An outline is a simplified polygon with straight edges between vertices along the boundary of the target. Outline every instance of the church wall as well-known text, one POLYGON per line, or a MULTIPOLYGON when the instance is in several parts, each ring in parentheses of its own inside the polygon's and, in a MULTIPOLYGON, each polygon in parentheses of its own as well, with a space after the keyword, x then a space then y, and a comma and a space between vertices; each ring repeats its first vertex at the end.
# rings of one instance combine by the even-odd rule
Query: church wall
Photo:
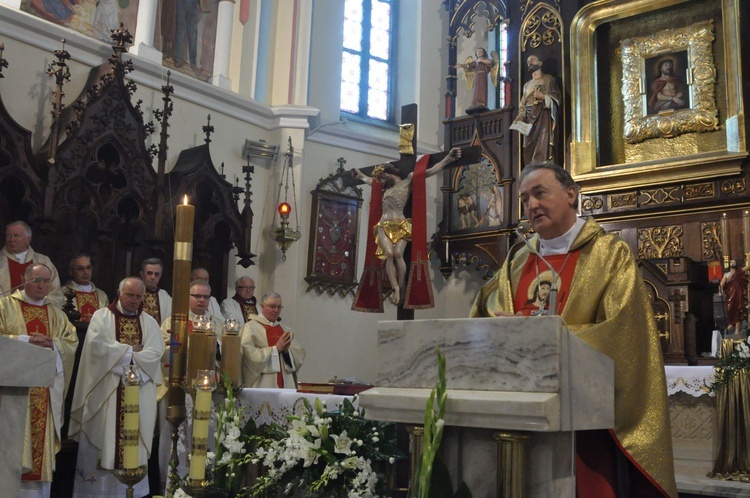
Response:
MULTIPOLYGON (((396 319, 396 307, 386 302, 384 314, 351 312, 352 296, 344 298, 307 292, 306 273, 311 200, 310 190, 337 168, 336 159, 343 156, 347 161, 346 168, 371 165, 397 157, 397 134, 394 130, 340 121, 338 106, 340 77, 342 5, 338 2, 314 2, 310 42, 308 101, 311 107, 287 105, 272 107, 211 86, 180 73, 172 73, 174 110, 170 121, 167 172, 173 167, 181 150, 202 144, 208 113, 214 130, 210 147, 213 161, 218 169, 223 161, 227 180, 233 183, 236 176, 244 186, 242 147, 246 138, 279 145, 279 156, 275 161, 252 159, 255 169, 252 179, 254 222, 252 234, 252 251, 258 255, 250 269, 229 265, 227 295, 233 294, 233 282, 239 275, 249 275, 256 280, 258 297, 274 289, 284 297, 284 321, 296 330, 309 355, 299 379, 306 381, 324 381, 335 375, 374 381, 377 321, 396 319), (302 237, 288 252, 285 262, 268 233, 274 218, 279 180, 288 136, 292 136, 295 149, 294 171, 302 237)), ((65 104, 70 105, 83 90, 91 67, 105 62, 112 52, 108 45, 0 5, 0 41, 6 45, 4 56, 11 63, 0 83, 0 92, 9 111, 21 125, 33 131, 33 150, 38 151, 50 132, 50 97, 54 82, 44 72, 63 36, 70 55, 71 82, 65 84, 65 104)), ((410 55, 399 58, 399 103, 419 103, 419 152, 436 152, 441 144, 444 84, 440 60, 444 27, 442 7, 426 2, 407 3, 400 16, 425 15, 417 29, 401 28, 402 50, 410 55)), ((481 273, 470 271, 455 272, 446 282, 433 260, 432 271, 436 308, 416 311, 415 318, 466 317, 475 292, 481 285, 481 273)), ((166 69, 133 55, 124 54, 134 62, 135 70, 128 77, 139 85, 132 102, 141 99, 145 122, 154 120, 153 110, 162 108, 161 86, 166 84, 166 69)), ((254 92, 254 83, 243 80, 259 71, 251 54, 232 57, 232 86, 243 94, 254 92)), ((428 181, 428 234, 434 233, 442 208, 438 177, 428 181)), ((369 187, 365 186, 359 234, 358 276, 364 263, 369 187)), ((251 47, 258 43, 251 19, 246 27, 249 33, 233 34, 233 46, 251 47)), ((155 132, 145 145, 158 142, 159 123, 155 132)))

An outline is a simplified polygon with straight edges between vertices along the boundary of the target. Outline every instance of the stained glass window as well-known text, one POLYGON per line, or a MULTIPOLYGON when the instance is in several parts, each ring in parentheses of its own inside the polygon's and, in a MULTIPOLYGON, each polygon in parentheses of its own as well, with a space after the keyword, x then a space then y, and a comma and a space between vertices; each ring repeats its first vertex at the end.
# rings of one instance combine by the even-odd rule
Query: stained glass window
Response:
POLYGON ((393 72, 393 50, 395 7, 396 0, 345 0, 343 47, 342 62, 341 110, 360 117, 385 121, 391 121, 391 103, 393 72))

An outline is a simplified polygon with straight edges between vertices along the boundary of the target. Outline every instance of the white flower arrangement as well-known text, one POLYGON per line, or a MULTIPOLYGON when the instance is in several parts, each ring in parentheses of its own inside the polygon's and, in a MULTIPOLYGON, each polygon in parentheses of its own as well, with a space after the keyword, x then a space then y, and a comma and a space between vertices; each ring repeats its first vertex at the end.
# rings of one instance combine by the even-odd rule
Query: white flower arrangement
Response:
POLYGON ((728 354, 720 358, 715 366, 715 379, 711 386, 711 390, 714 391, 725 385, 742 372, 750 372, 750 337, 735 344, 734 349, 728 354))
POLYGON ((344 497, 351 498, 376 497, 386 492, 382 472, 386 463, 393 463, 402 456, 396 446, 395 424, 367 421, 347 398, 337 411, 328 411, 320 400, 316 399, 314 410, 306 400, 307 415, 300 417, 289 417, 291 425, 288 429, 274 424, 266 432, 266 436, 253 438, 258 442, 252 461, 264 467, 264 474, 256 480, 250 491, 253 497, 280 491, 287 496, 299 489, 307 496, 344 497))

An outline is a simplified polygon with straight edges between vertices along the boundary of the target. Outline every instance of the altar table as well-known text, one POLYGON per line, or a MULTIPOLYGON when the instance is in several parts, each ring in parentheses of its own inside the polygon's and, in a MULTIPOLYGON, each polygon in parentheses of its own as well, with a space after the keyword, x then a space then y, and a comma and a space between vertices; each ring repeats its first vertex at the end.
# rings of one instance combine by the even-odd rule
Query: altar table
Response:
POLYGON ((713 469, 716 446, 716 403, 715 394, 707 387, 714 381, 714 366, 665 366, 675 466, 675 473, 679 476, 704 476, 713 469))
POLYGON ((346 399, 353 401, 354 405, 358 406, 358 401, 352 396, 335 395, 331 394, 301 393, 291 389, 249 388, 241 391, 237 397, 245 408, 245 419, 252 418, 258 426, 274 423, 287 426, 287 417, 291 415, 302 415, 304 411, 304 400, 308 400, 313 407, 316 398, 324 402, 329 410, 333 410, 346 399))

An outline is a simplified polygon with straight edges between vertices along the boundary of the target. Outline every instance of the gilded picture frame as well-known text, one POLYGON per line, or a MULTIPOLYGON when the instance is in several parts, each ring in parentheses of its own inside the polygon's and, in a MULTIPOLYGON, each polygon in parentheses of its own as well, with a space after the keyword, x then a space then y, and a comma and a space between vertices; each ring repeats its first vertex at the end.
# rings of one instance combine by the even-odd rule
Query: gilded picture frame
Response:
POLYGON ((622 87, 625 119, 624 138, 629 143, 638 143, 648 139, 660 137, 672 137, 685 133, 719 130, 719 121, 714 88, 716 80, 716 71, 712 49, 714 38, 713 20, 693 24, 687 27, 663 30, 651 35, 623 40, 620 47, 623 67, 622 87))
MULTIPOLYGON (((743 108, 742 79, 740 52, 740 17, 739 0, 714 0, 712 14, 702 18, 695 3, 685 0, 599 0, 582 7, 571 22, 571 131, 567 166, 583 193, 594 193, 741 174, 742 161, 748 156, 743 108), (701 72, 701 81, 708 81, 713 73, 717 73, 715 106, 718 111, 718 125, 711 110, 698 110, 698 99, 709 100, 700 82, 696 88, 696 61, 689 61, 693 71, 688 109, 676 109, 662 131, 650 131, 650 125, 660 126, 664 117, 657 114, 650 117, 644 103, 648 65, 659 54, 675 54, 707 47, 711 47, 714 67, 708 66, 705 76, 701 72), (663 42, 660 49, 646 49, 638 31, 645 20, 656 26, 653 33, 673 42, 663 42), (702 120, 703 112, 708 112, 709 127, 718 126, 718 130, 707 130, 703 133, 690 133, 689 129, 698 125, 674 123, 683 114, 692 122, 702 120), (620 40, 633 39, 645 54, 633 55, 632 62, 623 63, 630 55, 621 53, 620 40), (624 36, 602 51, 601 33, 625 32, 628 27, 636 36, 624 36), (715 40, 709 43, 693 24, 713 19, 715 40), (629 120, 632 126, 627 136, 654 136, 639 142, 625 140, 625 124, 629 120), (669 29, 676 29, 693 36, 692 41, 678 40, 676 34, 661 33, 669 29), (625 76, 634 64, 636 68, 633 76, 625 76), (680 19, 693 19, 680 26, 680 19), (675 134, 675 128, 685 133, 675 134)), ((694 59, 701 61, 710 60, 707 56, 695 54, 694 59)))

